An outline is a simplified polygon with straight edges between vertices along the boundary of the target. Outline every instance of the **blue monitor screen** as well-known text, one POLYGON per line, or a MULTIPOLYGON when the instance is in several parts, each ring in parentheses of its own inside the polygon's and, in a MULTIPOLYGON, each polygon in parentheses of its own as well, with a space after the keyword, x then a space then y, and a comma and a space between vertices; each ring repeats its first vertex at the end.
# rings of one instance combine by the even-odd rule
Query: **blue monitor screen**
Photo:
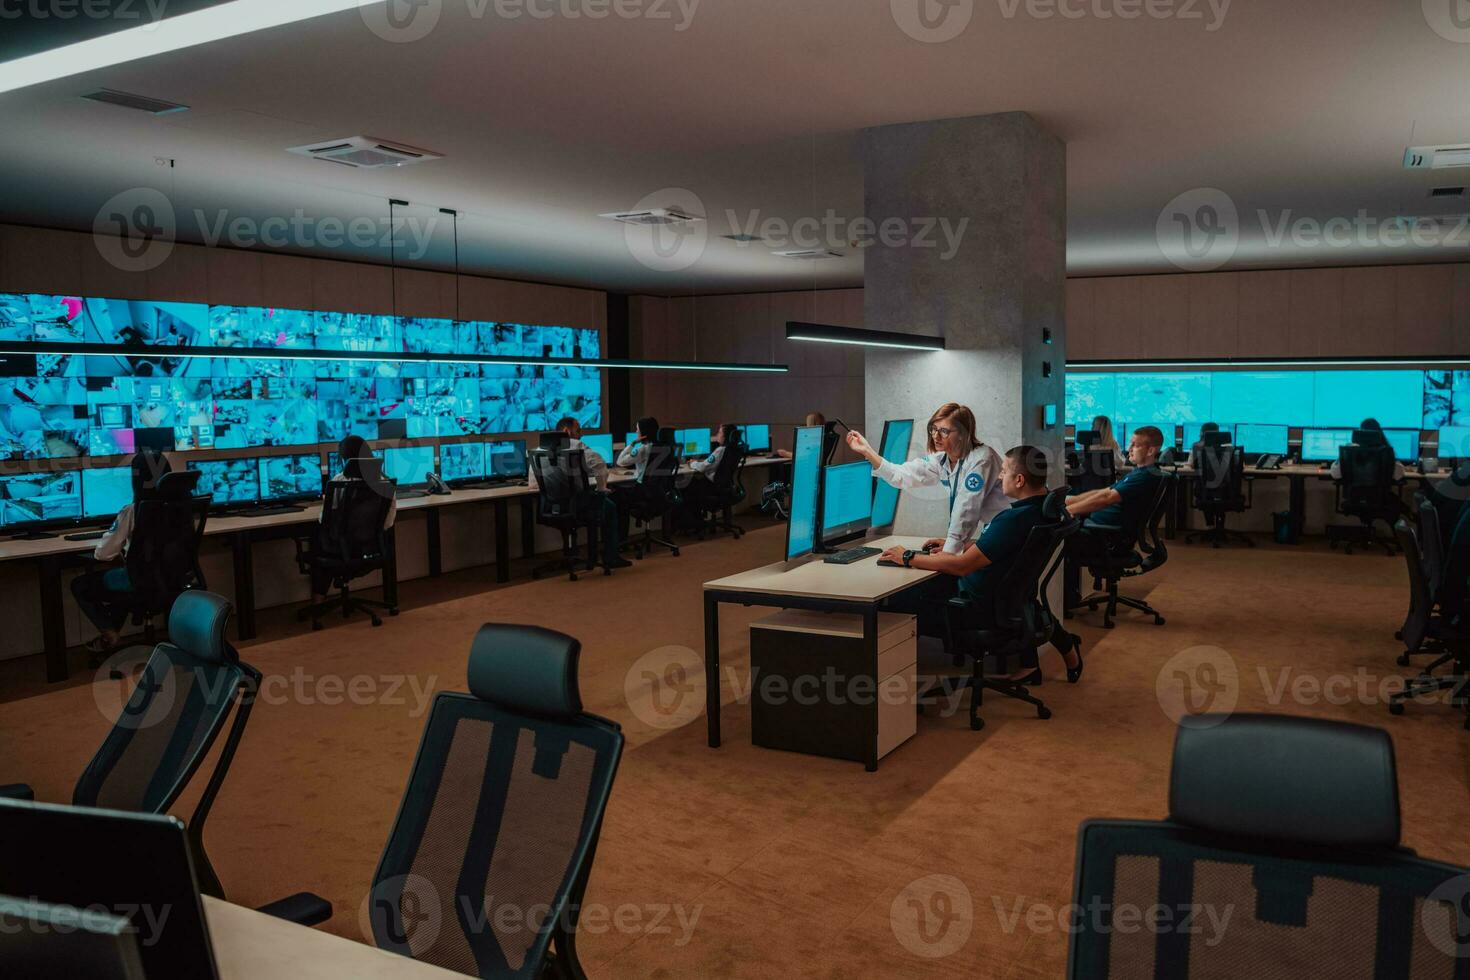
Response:
POLYGON ((630 445, 639 438, 639 434, 635 431, 631 431, 626 434, 625 441, 625 445, 630 445))
POLYGON ((872 468, 865 460, 853 463, 826 467, 824 471, 823 510, 823 539, 828 540, 866 529, 870 523, 872 504, 872 468))
MULTIPOLYGON (((1203 423, 1186 423, 1183 427, 1183 437, 1180 444, 1184 449, 1191 449, 1200 439, 1203 423)), ((1218 423, 1220 431, 1231 435, 1233 443, 1235 428, 1234 424, 1218 423)))
POLYGON ((429 474, 434 472, 434 446, 418 446, 386 449, 383 455, 384 464, 383 473, 402 487, 419 486, 427 483, 429 474))
POLYGON ((1159 429, 1163 438, 1162 449, 1172 448, 1175 444, 1176 425, 1169 423, 1144 422, 1130 424, 1119 424, 1115 431, 1115 437, 1122 449, 1126 450, 1131 438, 1132 433, 1145 426, 1152 426, 1159 429))
MULTIPOLYGON (((907 461, 914 427, 913 419, 886 421, 880 454, 884 460, 900 465, 907 461)), ((881 480, 877 480, 873 491, 872 512, 872 527, 888 527, 894 523, 900 494, 898 489, 881 480)))
POLYGON ((487 463, 492 477, 509 479, 526 477, 528 473, 526 443, 521 441, 507 441, 487 443, 487 463))
POLYGON ((1384 433, 1395 454, 1396 459, 1403 462, 1412 462, 1419 459, 1419 431, 1403 429, 1385 429, 1384 433))
POLYGON ((1385 428, 1417 428, 1421 423, 1423 412, 1424 371, 1408 370, 1349 370, 1315 372, 1315 407, 1312 422, 1319 427, 1355 427, 1365 418, 1373 417, 1385 428))
POLYGON ((196 470, 202 473, 196 488, 196 494, 212 496, 212 505, 245 503, 252 504, 260 500, 260 471, 258 458, 240 458, 190 461, 187 465, 189 470, 196 470))
MULTIPOLYGON (((329 477, 334 477, 340 475, 343 471, 343 467, 341 458, 337 452, 329 452, 327 473, 329 477)), ((384 459, 384 449, 371 449, 370 454, 374 457, 380 460, 384 459)))
POLYGON ((1115 419, 1131 423, 1142 424, 1153 418, 1171 418, 1181 422, 1209 421, 1203 414, 1210 404, 1212 375, 1206 373, 1163 372, 1159 373, 1130 373, 1117 375, 1115 419))
POLYGON ((264 457, 260 459, 260 483, 263 500, 284 500, 320 497, 323 491, 322 482, 321 460, 319 454, 299 454, 296 455, 264 457))
POLYGON ((486 444, 475 442, 473 443, 445 444, 440 446, 440 475, 447 482, 451 483, 484 480, 488 474, 486 468, 486 444))
POLYGON ((1438 432, 1438 453, 1440 458, 1470 458, 1470 426, 1451 426, 1440 428, 1438 432))
POLYGON ((1234 442, 1247 452, 1251 453, 1287 455, 1288 450, 1289 428, 1284 425, 1274 425, 1241 423, 1236 428, 1234 442))
POLYGON ((1320 429, 1310 428, 1303 431, 1301 454, 1301 460, 1314 462, 1335 461, 1339 458, 1339 449, 1351 441, 1353 429, 1320 429))
POLYGON ((133 495, 130 465, 121 467, 91 468, 81 470, 82 488, 83 516, 88 518, 109 517, 116 514, 125 506, 132 503, 133 495))
POLYGON ((596 452, 606 463, 610 464, 616 460, 613 448, 613 436, 609 433, 604 434, 583 435, 581 441, 588 450, 596 452))
POLYGON ((1237 372, 1223 371, 1214 373, 1208 416, 1197 421, 1208 421, 1211 417, 1226 418, 1254 424, 1308 425, 1314 420, 1314 372, 1304 371, 1260 372, 1237 372))
POLYGON ((1066 378, 1064 411, 1066 420, 1075 425, 1078 430, 1089 429, 1095 415, 1115 416, 1115 409, 1118 375, 1110 373, 1069 373, 1066 378))
POLYGON ((823 427, 799 427, 795 432, 791 480, 791 505, 785 551, 786 560, 792 560, 810 553, 814 547, 817 516, 818 480, 820 476, 823 427))
POLYGON ((769 425, 747 425, 741 427, 742 439, 750 452, 762 452, 770 449, 770 430, 769 425))
POLYGON ((81 477, 78 470, 46 472, 0 476, 0 526, 35 523, 79 518, 82 513, 81 477))
POLYGON ((675 434, 676 441, 682 444, 684 457, 706 456, 711 452, 711 432, 707 429, 678 429, 675 434))

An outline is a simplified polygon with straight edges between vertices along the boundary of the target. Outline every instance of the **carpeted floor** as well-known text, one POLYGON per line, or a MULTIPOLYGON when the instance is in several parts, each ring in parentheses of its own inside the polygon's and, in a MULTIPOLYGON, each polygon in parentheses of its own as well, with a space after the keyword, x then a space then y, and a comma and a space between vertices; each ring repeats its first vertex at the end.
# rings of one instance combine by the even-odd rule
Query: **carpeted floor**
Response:
MULTIPOLYGON (((1213 663, 1212 691, 1241 710, 1291 712, 1382 725, 1393 733, 1398 754, 1406 843, 1429 856, 1470 865, 1470 784, 1462 715, 1443 705, 1412 706, 1404 717, 1390 717, 1379 697, 1404 672, 1393 663, 1407 593, 1402 558, 1333 554, 1318 545, 1214 551, 1177 544, 1165 569, 1135 584, 1169 619, 1163 628, 1127 612, 1112 632, 1097 628, 1097 616, 1071 622, 1085 638, 1086 674, 1077 687, 1065 684, 1059 659, 1048 657, 1042 694, 1055 714, 1042 722, 1025 706, 987 701, 985 731, 970 732, 963 715, 920 718, 918 734, 869 775, 860 765, 757 749, 749 743, 749 709, 726 690, 725 748, 707 749, 703 716, 669 730, 634 662, 656 649, 667 660, 697 658, 702 643, 701 582, 768 561, 780 548, 777 528, 691 546, 677 560, 663 553, 613 577, 525 582, 484 592, 477 573, 417 584, 404 613, 376 631, 360 620, 311 635, 270 616, 243 655, 271 678, 210 822, 207 847, 233 901, 254 905, 305 887, 335 902, 331 931, 362 940, 360 908, 401 794, 431 691, 462 690, 469 639, 483 621, 532 622, 564 628, 584 641, 581 686, 588 709, 623 723, 628 740, 586 900, 602 912, 584 928, 578 948, 590 974, 611 977, 808 976, 1058 977, 1064 970, 1067 940, 1054 921, 1070 898, 1076 825, 1087 816, 1162 816, 1174 726, 1156 686, 1184 661, 1213 663)), ((118 692, 85 683, 37 694, 34 685, 0 692, 0 778, 32 781, 42 799, 63 800, 108 725, 97 705, 118 692)), ((748 659, 747 624, 765 612, 726 606, 721 638, 738 685, 748 659)))

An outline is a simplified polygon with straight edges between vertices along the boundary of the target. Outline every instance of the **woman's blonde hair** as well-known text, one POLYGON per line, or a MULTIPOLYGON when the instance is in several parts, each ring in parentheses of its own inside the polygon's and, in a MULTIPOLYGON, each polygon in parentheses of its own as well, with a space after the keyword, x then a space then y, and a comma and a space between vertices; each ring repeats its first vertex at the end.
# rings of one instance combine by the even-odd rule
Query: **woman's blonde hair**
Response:
POLYGON ((972 450, 979 444, 976 435, 976 423, 972 410, 966 406, 950 402, 939 407, 930 418, 926 427, 927 451, 931 453, 940 451, 932 432, 933 427, 940 422, 949 421, 961 434, 967 445, 967 453, 972 450))
POLYGON ((1092 425, 1093 430, 1097 432, 1099 437, 1096 446, 1100 448, 1114 449, 1119 447, 1110 418, 1105 415, 1099 415, 1094 417, 1092 425))

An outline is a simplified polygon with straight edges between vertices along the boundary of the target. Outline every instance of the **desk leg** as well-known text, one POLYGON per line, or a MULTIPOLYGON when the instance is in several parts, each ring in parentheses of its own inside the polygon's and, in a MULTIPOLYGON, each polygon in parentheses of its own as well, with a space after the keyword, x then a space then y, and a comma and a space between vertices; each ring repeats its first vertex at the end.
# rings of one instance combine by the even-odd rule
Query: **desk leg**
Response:
POLYGON ((496 579, 500 584, 510 581, 510 554, 508 504, 506 500, 502 498, 493 500, 495 547, 496 579))
POLYGON ((390 615, 398 615, 398 590, 396 540, 396 528, 391 528, 385 533, 386 545, 386 551, 384 567, 382 576, 384 600, 388 605, 390 615))
POLYGON ((1291 539, 1293 543, 1299 543, 1305 527, 1305 477, 1291 476, 1289 480, 1289 511, 1292 534, 1291 539))
POLYGON ((256 636, 254 583, 253 578, 253 557, 249 531, 238 531, 231 535, 234 575, 234 592, 237 638, 242 641, 252 639, 256 636))
POLYGON ((430 578, 441 576, 442 568, 440 521, 439 507, 426 508, 426 526, 428 570, 430 578))
POLYGON ((720 711, 721 707, 719 648, 718 597, 706 593, 704 600, 705 636, 706 707, 708 730, 708 743, 711 748, 719 748, 721 743, 720 711))
POLYGON ((522 557, 527 558, 535 557, 535 511, 537 504, 536 498, 533 494, 521 497, 521 549, 522 557))
POLYGON ((62 557, 58 555, 46 555, 39 559, 39 581, 43 636, 47 681, 53 683, 67 680, 68 671, 62 589, 61 582, 62 557))
POLYGON ((880 708, 878 665, 878 610, 875 604, 865 608, 863 612, 864 659, 866 672, 873 682, 873 702, 869 711, 864 712, 865 770, 871 773, 878 770, 877 740, 878 736, 878 719, 880 708))

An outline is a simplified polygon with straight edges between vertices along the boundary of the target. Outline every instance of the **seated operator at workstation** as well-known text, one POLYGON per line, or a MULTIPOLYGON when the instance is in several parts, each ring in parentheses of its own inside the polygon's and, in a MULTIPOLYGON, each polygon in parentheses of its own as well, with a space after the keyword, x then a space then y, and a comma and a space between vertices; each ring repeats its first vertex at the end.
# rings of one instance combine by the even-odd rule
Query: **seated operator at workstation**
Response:
POLYGON ((1135 468, 1111 486, 1071 496, 1066 499, 1067 510, 1074 516, 1089 518, 1067 544, 1066 603, 1070 606, 1080 599, 1077 569, 1091 561, 1100 561, 1108 545, 1107 537, 1090 530, 1098 526, 1123 530, 1128 546, 1132 547, 1132 537, 1146 520, 1158 490, 1158 483, 1164 476, 1158 465, 1163 439, 1162 430, 1153 426, 1142 426, 1132 432, 1126 455, 1135 468))

